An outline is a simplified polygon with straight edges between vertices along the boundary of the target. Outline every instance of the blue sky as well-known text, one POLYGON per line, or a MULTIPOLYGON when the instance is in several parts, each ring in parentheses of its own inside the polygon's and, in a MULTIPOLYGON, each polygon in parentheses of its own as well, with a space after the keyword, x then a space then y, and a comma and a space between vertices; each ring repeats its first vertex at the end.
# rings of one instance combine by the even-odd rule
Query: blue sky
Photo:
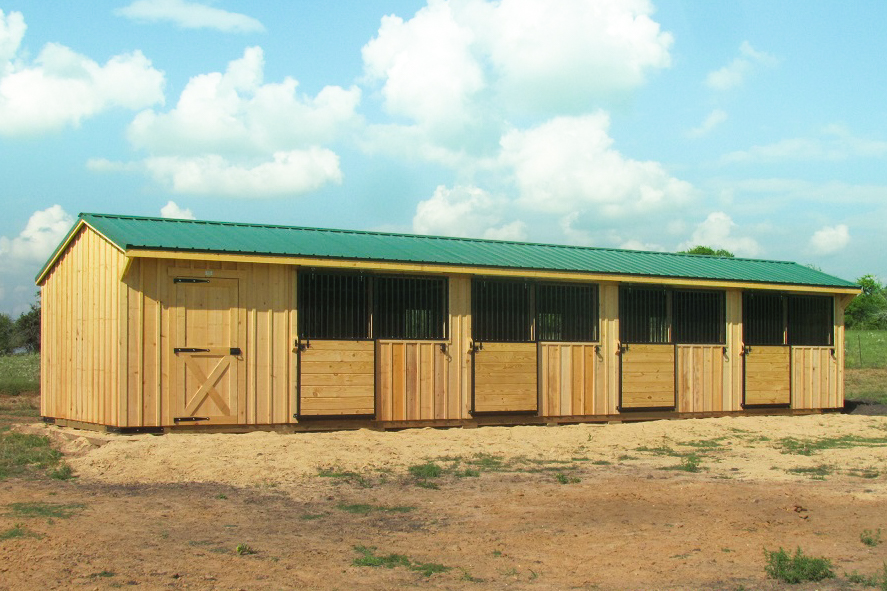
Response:
POLYGON ((19 314, 35 299, 34 275, 81 211, 409 232, 670 251, 702 243, 748 257, 798 261, 850 280, 868 273, 887 279, 887 178, 887 108, 883 76, 887 47, 882 31, 887 3, 867 2, 623 0, 467 0, 310 2, 306 1, 164 0, 60 2, 0 0, 0 268, 0 312, 19 314))

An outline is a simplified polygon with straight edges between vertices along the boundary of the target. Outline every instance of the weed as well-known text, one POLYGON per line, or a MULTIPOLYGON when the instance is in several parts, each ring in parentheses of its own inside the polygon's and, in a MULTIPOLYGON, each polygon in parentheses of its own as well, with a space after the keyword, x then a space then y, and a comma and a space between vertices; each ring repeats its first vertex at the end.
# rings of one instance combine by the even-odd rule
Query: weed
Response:
POLYGON ((235 553, 239 555, 250 555, 255 554, 258 552, 247 544, 243 543, 239 543, 235 548, 235 553))
POLYGON ((792 437, 782 438, 775 443, 784 454, 802 455, 809 456, 823 450, 832 449, 844 449, 858 447, 882 447, 887 446, 887 437, 862 437, 854 435, 846 435, 838 437, 828 437, 817 439, 797 439, 792 437))
POLYGON ((565 484, 580 483, 580 478, 573 476, 568 476, 561 472, 557 472, 555 476, 556 481, 561 484, 565 484))
POLYGON ((371 488, 373 485, 369 479, 359 473, 352 471, 343 471, 336 468, 320 468, 318 471, 318 477, 341 479, 352 484, 356 484, 362 488, 371 488))
POLYGON ((620 462, 625 461, 634 460, 638 459, 637 457, 626 454, 622 454, 617 458, 620 462))
POLYGON ((425 480, 420 480, 415 483, 418 487, 434 490, 437 490, 441 487, 436 483, 425 480))
POLYGON ((73 469, 67 464, 63 463, 57 468, 55 468, 49 471, 48 474, 51 478, 58 480, 70 480, 73 476, 73 469))
POLYGON ((472 576, 464 567, 458 567, 462 574, 461 580, 471 582, 479 583, 484 582, 484 579, 472 576))
POLYGON ((427 577, 437 573, 446 572, 452 568, 436 563, 430 563, 414 562, 405 555, 393 553, 385 556, 377 556, 375 553, 376 547, 368 547, 359 545, 354 547, 354 550, 362 555, 354 559, 353 565, 357 566, 376 567, 383 567, 391 569, 397 567, 403 567, 427 577))
POLYGON ((20 524, 15 524, 13 527, 4 531, 0 532, 0 540, 5 540, 17 538, 24 538, 26 537, 40 539, 42 536, 28 529, 20 524))
POLYGON ((494 550, 492 553, 493 556, 499 558, 497 557, 502 557, 503 555, 502 551, 498 550, 494 550))
POLYGON ((595 460, 591 462, 594 465, 612 465, 612 462, 605 460, 595 460))
POLYGON ((215 498, 221 500, 226 500, 229 498, 224 493, 220 493, 216 495, 215 494, 215 498))
POLYGON ((767 563, 765 567, 766 574, 771 578, 792 584, 808 581, 820 581, 827 578, 833 578, 835 575, 832 569, 831 561, 825 558, 818 558, 805 556, 799 546, 793 556, 780 547, 779 551, 770 551, 764 550, 767 563))
POLYGON ((399 513, 404 513, 412 511, 416 508, 413 507, 405 506, 395 506, 391 507, 383 506, 378 506, 367 504, 353 504, 349 505, 343 504, 339 504, 337 508, 348 513, 357 514, 368 514, 374 511, 380 512, 399 513))
POLYGON ((834 469, 830 466, 823 464, 815 467, 799 467, 786 469, 786 472, 796 474, 809 476, 814 479, 819 480, 824 480, 826 476, 831 475, 834 469))
POLYGON ((10 476, 23 474, 28 467, 35 467, 39 469, 45 469, 56 466, 63 454, 51 447, 49 438, 37 435, 10 431, 0 434, 0 480, 10 476))
POLYGON ((475 469, 468 468, 463 470, 454 472, 454 476, 462 478, 467 477, 480 477, 480 471, 475 469))
POLYGON ((714 450, 723 446, 722 441, 727 438, 723 436, 705 440, 691 441, 681 443, 680 445, 688 447, 701 448, 710 450, 714 450))
POLYGON ((30 518, 43 517, 50 519, 56 518, 65 519, 72 517, 76 512, 86 506, 78 503, 66 504, 35 502, 22 502, 5 505, 10 509, 13 516, 30 518))
POLYGON ((642 446, 635 448, 635 452, 636 451, 651 453, 658 455, 663 455, 680 457, 682 454, 676 451, 672 448, 665 445, 661 445, 656 447, 642 446))
POLYGON ((662 470, 674 470, 690 472, 699 472, 701 469, 700 465, 701 461, 701 457, 694 453, 691 453, 681 457, 681 460, 679 464, 672 466, 663 467, 662 470))
POLYGON ((881 543, 881 528, 874 532, 872 530, 866 529, 860 534, 860 541, 864 544, 871 547, 875 547, 881 543))
POLYGON ((878 477, 880 473, 877 469, 869 467, 870 468, 852 468, 847 471, 848 475, 861 478, 869 479, 873 479, 878 477))
POLYGON ((410 466, 408 469, 409 473, 416 478, 420 479, 437 478, 443 474, 443 468, 439 465, 433 462, 425 462, 427 463, 410 466))
POLYGON ((472 460, 466 462, 478 469, 486 471, 501 471, 506 468, 503 457, 484 453, 477 453, 472 460))
POLYGON ((860 584, 866 587, 877 587, 879 584, 879 577, 876 575, 867 576, 861 575, 854 571, 850 574, 846 576, 849 582, 856 584, 860 584))

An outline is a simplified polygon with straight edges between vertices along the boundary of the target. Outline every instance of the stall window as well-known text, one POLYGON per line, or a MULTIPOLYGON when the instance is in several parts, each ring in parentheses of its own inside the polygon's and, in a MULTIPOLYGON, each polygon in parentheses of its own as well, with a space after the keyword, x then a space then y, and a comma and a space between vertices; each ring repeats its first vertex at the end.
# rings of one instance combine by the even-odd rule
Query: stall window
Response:
POLYGON ((834 342, 833 299, 827 296, 788 296, 788 332, 789 345, 806 346, 832 346, 834 342))
POLYGON ((533 342, 530 291, 530 283, 522 281, 475 279, 472 284, 472 332, 474 340, 493 342, 533 342))
POLYGON ((370 321, 368 293, 369 278, 364 275, 304 272, 299 274, 298 285, 299 337, 305 339, 319 339, 356 340, 370 338, 370 321))
POLYGON ((709 291, 674 291, 672 295, 673 321, 673 339, 675 343, 684 344, 725 344, 725 292, 709 291))
POLYGON ((668 299, 668 293, 662 288, 627 287, 620 287, 619 298, 620 340, 624 343, 641 343, 654 344, 670 342, 668 299))
POLYGON ((417 340, 445 339, 447 335, 447 282, 445 278, 407 277, 374 277, 373 303, 374 337, 384 339, 408 339, 417 340))
POLYGON ((536 330, 537 341, 593 342, 598 340, 598 285, 580 284, 540 284, 535 286, 536 330))
POLYGON ((833 301, 831 297, 824 296, 791 295, 748 292, 743 295, 743 338, 746 345, 832 346, 834 342, 834 332, 833 301))

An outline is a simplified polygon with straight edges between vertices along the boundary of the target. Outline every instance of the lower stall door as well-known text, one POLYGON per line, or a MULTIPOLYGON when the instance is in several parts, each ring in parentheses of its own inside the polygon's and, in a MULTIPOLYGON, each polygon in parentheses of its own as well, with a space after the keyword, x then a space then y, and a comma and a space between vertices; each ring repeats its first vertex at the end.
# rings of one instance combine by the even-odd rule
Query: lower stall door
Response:
POLYGON ((622 346, 620 358, 620 410, 673 409, 675 405, 675 346, 671 344, 631 344, 622 346))
POLYGON ((791 401, 791 346, 746 346, 744 353, 744 394, 743 407, 753 406, 789 405, 791 401))
POLYGON ((537 369, 537 343, 490 343, 486 342, 477 345, 474 355, 473 372, 473 413, 497 413, 536 412, 538 408, 537 369))
POLYGON ((375 368, 374 351, 375 345, 373 341, 310 341, 300 347, 298 366, 298 413, 299 417, 324 416, 373 416, 375 411, 375 368))

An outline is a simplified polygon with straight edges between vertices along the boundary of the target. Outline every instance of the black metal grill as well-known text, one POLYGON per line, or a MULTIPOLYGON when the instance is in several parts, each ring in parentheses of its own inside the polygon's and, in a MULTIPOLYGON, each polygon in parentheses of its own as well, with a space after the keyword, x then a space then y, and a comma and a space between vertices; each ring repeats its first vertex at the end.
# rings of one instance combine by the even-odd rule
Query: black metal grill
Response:
POLYGON ((391 277, 375 277, 373 302, 374 314, 373 330, 375 338, 394 339, 445 339, 447 335, 447 282, 445 278, 391 277))
POLYGON ((620 340, 624 343, 670 343, 669 326, 668 301, 667 292, 660 288, 627 287, 620 287, 619 300, 620 340))
POLYGON ((540 341, 593 342, 598 340, 599 313, 597 285, 557 284, 540 284, 535 286, 536 322, 536 338, 540 341))
POLYGON ((746 345, 757 345, 764 346, 785 344, 785 308, 784 297, 780 294, 773 294, 746 292, 743 296, 743 340, 746 345))
POLYGON ((486 342, 532 342, 531 286, 528 282, 522 281, 492 280, 479 278, 472 281, 472 336, 475 341, 486 342))
POLYGON ((688 344, 725 344, 725 292, 709 291, 676 291, 672 293, 673 319, 673 338, 675 343, 688 344))
POLYGON ((304 272, 298 275, 298 291, 299 337, 303 339, 367 339, 370 335, 370 323, 368 293, 369 278, 364 275, 304 272))
POLYGON ((833 298, 826 296, 789 296, 788 301, 788 336, 789 344, 801 346, 831 346, 834 342, 833 298))

